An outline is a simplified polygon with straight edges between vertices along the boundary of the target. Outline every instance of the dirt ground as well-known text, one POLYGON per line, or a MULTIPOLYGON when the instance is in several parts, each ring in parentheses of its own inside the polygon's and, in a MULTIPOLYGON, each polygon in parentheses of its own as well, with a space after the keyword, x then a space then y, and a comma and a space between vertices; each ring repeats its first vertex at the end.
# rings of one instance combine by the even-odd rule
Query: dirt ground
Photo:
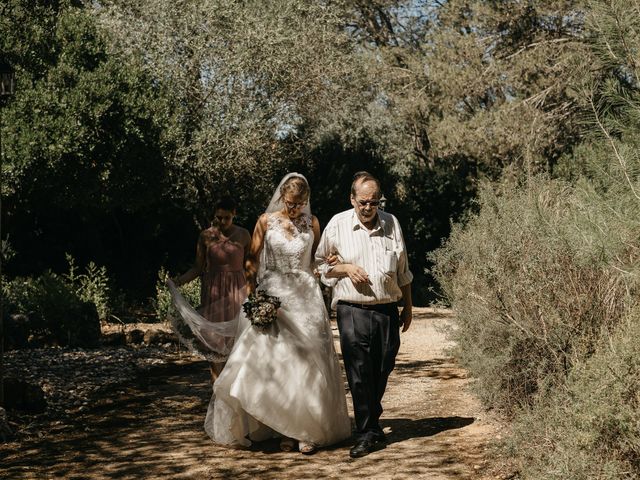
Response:
MULTIPOLYGON (((451 311, 416 308, 412 328, 404 333, 395 371, 391 375, 383 404, 385 410, 381 422, 390 442, 386 448, 359 459, 351 459, 348 455, 351 441, 318 451, 315 455, 305 456, 296 452, 280 453, 277 441, 269 441, 246 450, 224 448, 214 445, 206 435, 202 427, 211 389, 206 362, 186 356, 146 370, 133 382, 115 387, 72 416, 42 426, 38 433, 0 445, 0 478, 15 479, 271 479, 363 478, 396 479, 503 479, 511 477, 499 460, 490 455, 491 448, 501 436, 503 427, 485 413, 470 392, 468 376, 447 353, 448 343, 442 330, 452 322, 451 311)), ((337 331, 334 327, 334 336, 338 350, 337 331)))

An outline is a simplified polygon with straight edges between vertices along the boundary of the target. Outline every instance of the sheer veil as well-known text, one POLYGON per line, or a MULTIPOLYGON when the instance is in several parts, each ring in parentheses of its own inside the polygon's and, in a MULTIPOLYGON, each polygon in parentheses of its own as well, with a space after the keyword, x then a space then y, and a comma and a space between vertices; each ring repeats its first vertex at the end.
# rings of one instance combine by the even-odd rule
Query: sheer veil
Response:
MULTIPOLYGON (((222 322, 212 322, 203 317, 182 295, 173 281, 169 278, 166 283, 170 292, 173 304, 179 316, 169 314, 169 319, 173 330, 182 344, 193 353, 215 362, 225 361, 230 353, 236 333, 238 324, 238 318, 222 322), (181 328, 184 326, 189 328, 181 328)), ((236 301, 236 299, 224 297, 213 302, 211 311, 220 311, 228 307, 230 301, 236 301)))

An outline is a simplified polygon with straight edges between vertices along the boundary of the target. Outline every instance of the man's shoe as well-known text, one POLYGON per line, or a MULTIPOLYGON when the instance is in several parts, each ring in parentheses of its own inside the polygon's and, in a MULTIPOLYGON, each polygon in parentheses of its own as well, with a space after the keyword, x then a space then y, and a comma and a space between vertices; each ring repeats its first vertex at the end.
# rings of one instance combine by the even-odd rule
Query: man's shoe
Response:
POLYGON ((350 451, 350 458, 357 458, 365 456, 374 451, 384 448, 386 442, 382 442, 374 440, 363 439, 358 441, 350 451))

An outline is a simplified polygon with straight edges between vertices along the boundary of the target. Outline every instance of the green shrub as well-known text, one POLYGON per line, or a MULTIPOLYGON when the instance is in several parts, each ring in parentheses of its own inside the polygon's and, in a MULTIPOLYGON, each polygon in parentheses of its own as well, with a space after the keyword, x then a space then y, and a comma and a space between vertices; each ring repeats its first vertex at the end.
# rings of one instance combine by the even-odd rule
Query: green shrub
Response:
POLYGON ((640 309, 636 308, 633 313, 610 339, 602 344, 597 353, 587 360, 576 365, 565 387, 559 393, 541 402, 535 409, 520 417, 515 425, 514 448, 521 458, 521 470, 523 478, 534 480, 589 480, 593 479, 610 480, 633 479, 640 478, 640 309))
POLYGON ((42 295, 40 282, 32 278, 24 278, 18 277, 8 282, 3 276, 2 281, 3 309, 3 313, 5 317, 18 314, 29 315, 29 333, 41 337, 52 336, 52 332, 48 329, 44 317, 39 313, 42 310, 39 305, 39 299, 42 295))
MULTIPOLYGON (((535 177, 525 186, 500 184, 497 192, 488 187, 483 188, 479 199, 480 213, 470 219, 464 227, 457 226, 445 246, 434 254, 436 265, 434 271, 456 312, 459 327, 454 334, 458 344, 457 353, 478 381, 478 392, 486 404, 510 413, 563 383, 575 364, 590 356, 602 340, 602 335, 612 331, 637 300, 638 284, 637 240, 640 229, 629 217, 640 213, 637 205, 623 214, 613 216, 607 192, 596 193, 585 184, 570 185, 564 182, 535 177)), ((614 201, 625 204, 624 198, 617 196, 614 201)))
POLYGON ((78 273, 78 268, 72 255, 66 253, 66 258, 69 265, 69 272, 63 276, 69 285, 82 300, 94 304, 101 320, 106 320, 111 313, 109 279, 105 266, 98 267, 94 262, 89 262, 85 269, 85 273, 78 273))
POLYGON ((5 315, 24 314, 29 316, 30 320, 29 325, 32 342, 36 347, 40 343, 48 344, 52 343, 71 346, 93 346, 97 344, 100 336, 100 327, 98 315, 94 305, 81 299, 63 278, 50 271, 36 278, 18 278, 3 284, 3 292, 5 300, 5 315))
POLYGON ((447 244, 435 254, 436 273, 458 316, 458 354, 478 378, 477 387, 485 403, 513 414, 515 433, 510 444, 523 478, 539 480, 640 479, 640 219, 640 79, 636 53, 640 47, 640 36, 630 34, 640 29, 637 7, 628 2, 594 0, 585 3, 585 44, 594 54, 581 82, 575 85, 576 107, 584 109, 584 141, 561 159, 553 173, 566 181, 529 177, 524 185, 503 184, 484 187, 480 197, 478 213, 464 226, 456 226, 447 244))
MULTIPOLYGON (((158 279, 156 283, 156 297, 153 302, 156 315, 159 321, 166 321, 170 314, 175 315, 176 313, 171 301, 171 296, 169 291, 165 284, 165 282, 168 277, 168 272, 162 267, 158 273, 158 279)), ((193 281, 178 288, 187 301, 196 308, 201 304, 200 279, 198 277, 193 281)))

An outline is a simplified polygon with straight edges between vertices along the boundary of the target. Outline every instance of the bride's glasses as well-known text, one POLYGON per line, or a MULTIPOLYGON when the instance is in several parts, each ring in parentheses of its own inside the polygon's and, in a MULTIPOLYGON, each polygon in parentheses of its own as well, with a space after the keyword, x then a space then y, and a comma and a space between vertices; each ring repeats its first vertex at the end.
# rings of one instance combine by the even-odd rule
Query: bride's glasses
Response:
POLYGON ((298 202, 296 203, 292 202, 284 201, 284 203, 288 209, 290 209, 301 208, 305 206, 307 202, 298 202))

